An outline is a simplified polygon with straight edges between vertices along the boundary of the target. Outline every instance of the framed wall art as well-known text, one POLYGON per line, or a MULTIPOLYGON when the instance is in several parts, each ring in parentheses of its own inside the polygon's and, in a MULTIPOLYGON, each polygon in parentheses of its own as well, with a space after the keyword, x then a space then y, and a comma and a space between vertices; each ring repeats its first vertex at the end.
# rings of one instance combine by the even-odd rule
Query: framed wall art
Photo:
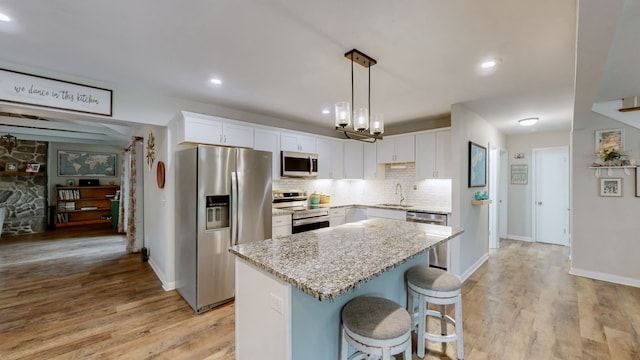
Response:
POLYGON ((17 172, 18 170, 18 164, 15 162, 7 162, 5 165, 5 171, 8 172, 17 172))
POLYGON ((624 129, 612 129, 610 130, 595 130, 595 147, 596 153, 601 150, 608 149, 624 150, 624 140, 625 136, 624 129))
POLYGON ((486 186, 487 151, 487 148, 473 142, 469 141, 469 157, 468 180, 468 187, 482 187, 486 186))
POLYGON ((518 185, 528 185, 528 164, 511 164, 511 184, 518 185))
POLYGON ((99 115, 112 116, 112 90, 104 89, 46 77, 5 69, 0 69, 0 100, 20 104, 33 105, 41 107, 59 109, 99 115))
POLYGON ((636 167, 635 176, 635 195, 636 197, 640 197, 640 167, 636 167))
POLYGON ((34 163, 28 163, 26 166, 26 172, 39 172, 40 166, 40 164, 34 163))
POLYGON ((607 197, 622 197, 622 178, 600 178, 600 196, 607 197))
POLYGON ((58 150, 58 176, 90 176, 94 177, 98 176, 111 177, 116 177, 116 161, 117 157, 116 153, 104 153, 81 151, 58 150))

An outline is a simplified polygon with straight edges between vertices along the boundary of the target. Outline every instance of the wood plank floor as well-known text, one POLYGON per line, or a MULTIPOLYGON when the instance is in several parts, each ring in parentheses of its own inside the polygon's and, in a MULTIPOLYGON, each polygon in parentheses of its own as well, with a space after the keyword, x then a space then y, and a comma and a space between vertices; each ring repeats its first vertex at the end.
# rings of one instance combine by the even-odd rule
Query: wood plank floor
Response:
MULTIPOLYGON (((231 359, 235 358, 234 335, 234 307, 232 303, 197 316, 175 291, 165 292, 148 263, 142 263, 138 254, 124 254, 123 238, 105 231, 85 234, 57 231, 40 235, 0 238, 0 359, 79 359, 90 358, 113 359, 231 359)), ((492 253, 489 261, 463 284, 465 359, 640 359, 640 289, 612 284, 568 275, 568 248, 557 246, 505 240, 500 249, 492 253)), ((428 343, 426 359, 455 359, 455 344, 428 343)))

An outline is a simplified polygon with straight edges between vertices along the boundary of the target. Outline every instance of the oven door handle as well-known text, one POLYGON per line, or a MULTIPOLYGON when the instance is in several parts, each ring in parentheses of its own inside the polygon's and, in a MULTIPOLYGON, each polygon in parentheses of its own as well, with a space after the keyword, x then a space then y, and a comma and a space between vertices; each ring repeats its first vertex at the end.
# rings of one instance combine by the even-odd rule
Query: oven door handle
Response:
POLYGON ((320 217, 316 217, 301 219, 291 221, 293 226, 298 226, 328 221, 330 220, 330 216, 321 216, 320 217))

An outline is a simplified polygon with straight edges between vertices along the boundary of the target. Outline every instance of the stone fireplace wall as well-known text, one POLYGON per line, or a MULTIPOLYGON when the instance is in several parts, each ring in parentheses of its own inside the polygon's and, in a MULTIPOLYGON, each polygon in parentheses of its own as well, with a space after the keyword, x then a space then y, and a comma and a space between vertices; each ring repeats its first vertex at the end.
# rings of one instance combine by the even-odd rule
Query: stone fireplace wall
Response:
MULTIPOLYGON (((4 172, 0 179, 0 208, 5 208, 5 216, 1 236, 45 232, 47 225, 47 176, 21 175, 14 175, 4 172)), ((40 163, 40 173, 46 174, 48 143, 36 141, 18 140, 16 145, 11 151, 6 147, 0 145, 0 169, 5 172, 6 164, 12 162, 18 164, 18 172, 24 172, 28 163, 40 163)))

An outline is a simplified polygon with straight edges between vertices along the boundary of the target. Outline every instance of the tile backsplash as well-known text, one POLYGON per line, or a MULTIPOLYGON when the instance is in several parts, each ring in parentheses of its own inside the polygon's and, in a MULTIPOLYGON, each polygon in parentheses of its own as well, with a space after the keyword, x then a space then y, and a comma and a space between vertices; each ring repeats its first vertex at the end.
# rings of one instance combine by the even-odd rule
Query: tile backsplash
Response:
POLYGON ((397 183, 401 186, 407 204, 425 207, 436 210, 451 211, 451 179, 435 179, 419 181, 415 181, 415 163, 406 163, 399 165, 385 165, 385 180, 310 180, 295 178, 273 180, 273 190, 287 190, 292 189, 305 190, 310 194, 314 192, 331 194, 332 205, 355 204, 400 203, 400 189, 396 195, 397 183))

